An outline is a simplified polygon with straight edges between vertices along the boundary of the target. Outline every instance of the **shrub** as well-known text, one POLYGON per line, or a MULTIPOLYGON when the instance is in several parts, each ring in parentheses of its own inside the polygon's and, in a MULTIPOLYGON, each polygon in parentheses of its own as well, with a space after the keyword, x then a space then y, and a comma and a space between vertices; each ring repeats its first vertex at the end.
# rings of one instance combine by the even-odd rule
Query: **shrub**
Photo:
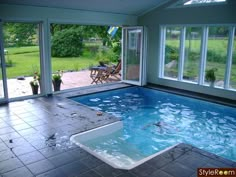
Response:
POLYGON ((217 70, 217 68, 212 68, 208 70, 206 70, 206 76, 205 74, 206 81, 213 82, 215 82, 216 78, 215 73, 217 70))
POLYGON ((76 29, 64 29, 66 30, 59 31, 55 33, 52 39, 52 48, 51 46, 52 52, 52 56, 55 57, 77 57, 81 55, 82 53, 83 43, 83 39, 80 30, 76 29))
POLYGON ((100 47, 98 54, 97 52, 96 58, 97 60, 102 62, 106 64, 109 64, 111 62, 117 62, 119 58, 117 57, 116 52, 115 54, 111 48, 103 47, 101 49, 100 47))
POLYGON ((177 48, 175 47, 171 47, 173 46, 166 45, 165 50, 166 59, 166 63, 168 63, 172 61, 173 60, 174 60, 178 61, 179 57, 179 52, 177 48))
POLYGON ((212 50, 208 50, 207 53, 207 60, 212 62, 225 63, 227 58, 227 56, 223 54, 221 54, 217 52, 212 50))
POLYGON ((11 59, 7 59, 5 65, 6 63, 6 67, 12 67, 13 65, 13 61, 11 59))

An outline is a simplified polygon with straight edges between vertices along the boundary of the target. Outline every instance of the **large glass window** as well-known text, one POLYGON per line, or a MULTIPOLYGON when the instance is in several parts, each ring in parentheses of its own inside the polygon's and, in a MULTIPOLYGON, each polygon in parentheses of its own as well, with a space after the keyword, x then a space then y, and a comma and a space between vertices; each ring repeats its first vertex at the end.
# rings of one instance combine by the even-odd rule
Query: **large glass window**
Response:
POLYGON ((234 35, 233 51, 232 63, 231 70, 230 86, 231 90, 232 88, 235 89, 236 89, 236 29, 234 35))
POLYGON ((181 28, 177 27, 170 27, 166 28, 166 32, 165 51, 165 60, 164 64, 165 64, 164 72, 164 76, 166 77, 175 78, 175 80, 178 76, 178 62, 179 56, 180 40, 181 28))
POLYGON ((206 86, 213 86, 216 88, 221 88, 235 90, 236 88, 236 29, 233 33, 229 32, 231 28, 235 30, 235 26, 228 25, 220 26, 222 25, 208 26, 206 25, 202 26, 198 25, 188 26, 177 25, 179 26, 170 26, 166 25, 161 28, 161 34, 160 57, 161 61, 159 77, 167 79, 174 79, 180 81, 186 81, 206 86), (232 50, 232 59, 229 54, 232 50), (234 41, 230 41, 234 36, 234 41))
POLYGON ((197 82, 198 80, 199 67, 201 51, 201 44, 202 28, 200 27, 188 27, 186 28, 185 45, 184 62, 184 66, 183 79, 189 81, 193 82, 197 82))
MULTIPOLYGON (((229 28, 220 26, 221 27, 216 27, 212 26, 214 27, 209 27, 208 39, 206 67, 206 72, 211 69, 215 70, 215 77, 216 81, 215 82, 215 86, 222 87, 224 87, 225 67, 226 69, 227 56, 228 42, 229 28)), ((210 83, 208 83, 205 78, 205 84, 207 85, 210 83)))

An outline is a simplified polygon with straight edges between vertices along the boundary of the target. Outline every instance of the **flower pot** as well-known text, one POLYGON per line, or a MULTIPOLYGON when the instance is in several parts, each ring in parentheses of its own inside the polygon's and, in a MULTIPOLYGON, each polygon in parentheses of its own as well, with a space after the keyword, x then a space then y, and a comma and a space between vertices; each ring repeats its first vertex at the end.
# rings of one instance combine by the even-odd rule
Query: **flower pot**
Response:
POLYGON ((57 81, 52 80, 53 85, 54 89, 54 91, 60 91, 61 82, 63 82, 61 80, 57 80, 57 81))
POLYGON ((39 85, 31 85, 31 87, 33 95, 39 94, 38 93, 39 85))
POLYGON ((211 81, 210 83, 210 87, 214 87, 215 83, 215 81, 211 81))

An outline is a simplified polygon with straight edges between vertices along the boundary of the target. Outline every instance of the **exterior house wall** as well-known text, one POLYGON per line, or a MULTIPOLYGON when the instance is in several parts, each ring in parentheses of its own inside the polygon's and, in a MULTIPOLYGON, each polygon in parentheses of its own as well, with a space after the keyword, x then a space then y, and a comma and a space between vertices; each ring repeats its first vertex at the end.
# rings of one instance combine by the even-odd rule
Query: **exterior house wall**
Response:
POLYGON ((235 2, 230 4, 219 5, 199 6, 178 8, 156 9, 138 18, 138 25, 142 25, 147 27, 148 33, 148 40, 147 63, 147 82, 149 83, 167 86, 175 88, 181 89, 218 96, 236 100, 236 92, 232 91, 214 88, 209 87, 196 84, 187 83, 176 81, 158 78, 159 55, 160 49, 160 25, 175 24, 181 24, 179 25, 188 24, 236 24, 236 6, 235 2))

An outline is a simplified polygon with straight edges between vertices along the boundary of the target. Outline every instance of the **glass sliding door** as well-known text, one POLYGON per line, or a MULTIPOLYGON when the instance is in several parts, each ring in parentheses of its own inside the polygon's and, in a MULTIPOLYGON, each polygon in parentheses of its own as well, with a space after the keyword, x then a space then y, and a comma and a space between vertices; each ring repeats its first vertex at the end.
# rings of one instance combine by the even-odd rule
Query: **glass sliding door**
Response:
POLYGON ((11 22, 4 22, 3 25, 4 47, 5 61, 7 82, 8 94, 8 98, 14 98, 33 95, 40 94, 40 61, 39 38, 39 23, 11 22))
POLYGON ((2 26, 0 21, 0 34, 1 32, 0 36, 0 102, 2 102, 4 100, 5 96, 4 91, 3 76, 2 67, 3 61, 3 57, 5 53, 3 47, 3 41, 2 32, 1 30, 3 29, 1 28, 2 26))
POLYGON ((145 82, 143 78, 145 73, 143 71, 145 66, 144 64, 143 57, 143 53, 145 49, 144 45, 143 44, 143 28, 141 27, 126 27, 128 28, 123 28, 123 59, 122 63, 123 69, 122 67, 123 72, 122 77, 124 82, 125 82, 137 85, 143 85, 145 82))

